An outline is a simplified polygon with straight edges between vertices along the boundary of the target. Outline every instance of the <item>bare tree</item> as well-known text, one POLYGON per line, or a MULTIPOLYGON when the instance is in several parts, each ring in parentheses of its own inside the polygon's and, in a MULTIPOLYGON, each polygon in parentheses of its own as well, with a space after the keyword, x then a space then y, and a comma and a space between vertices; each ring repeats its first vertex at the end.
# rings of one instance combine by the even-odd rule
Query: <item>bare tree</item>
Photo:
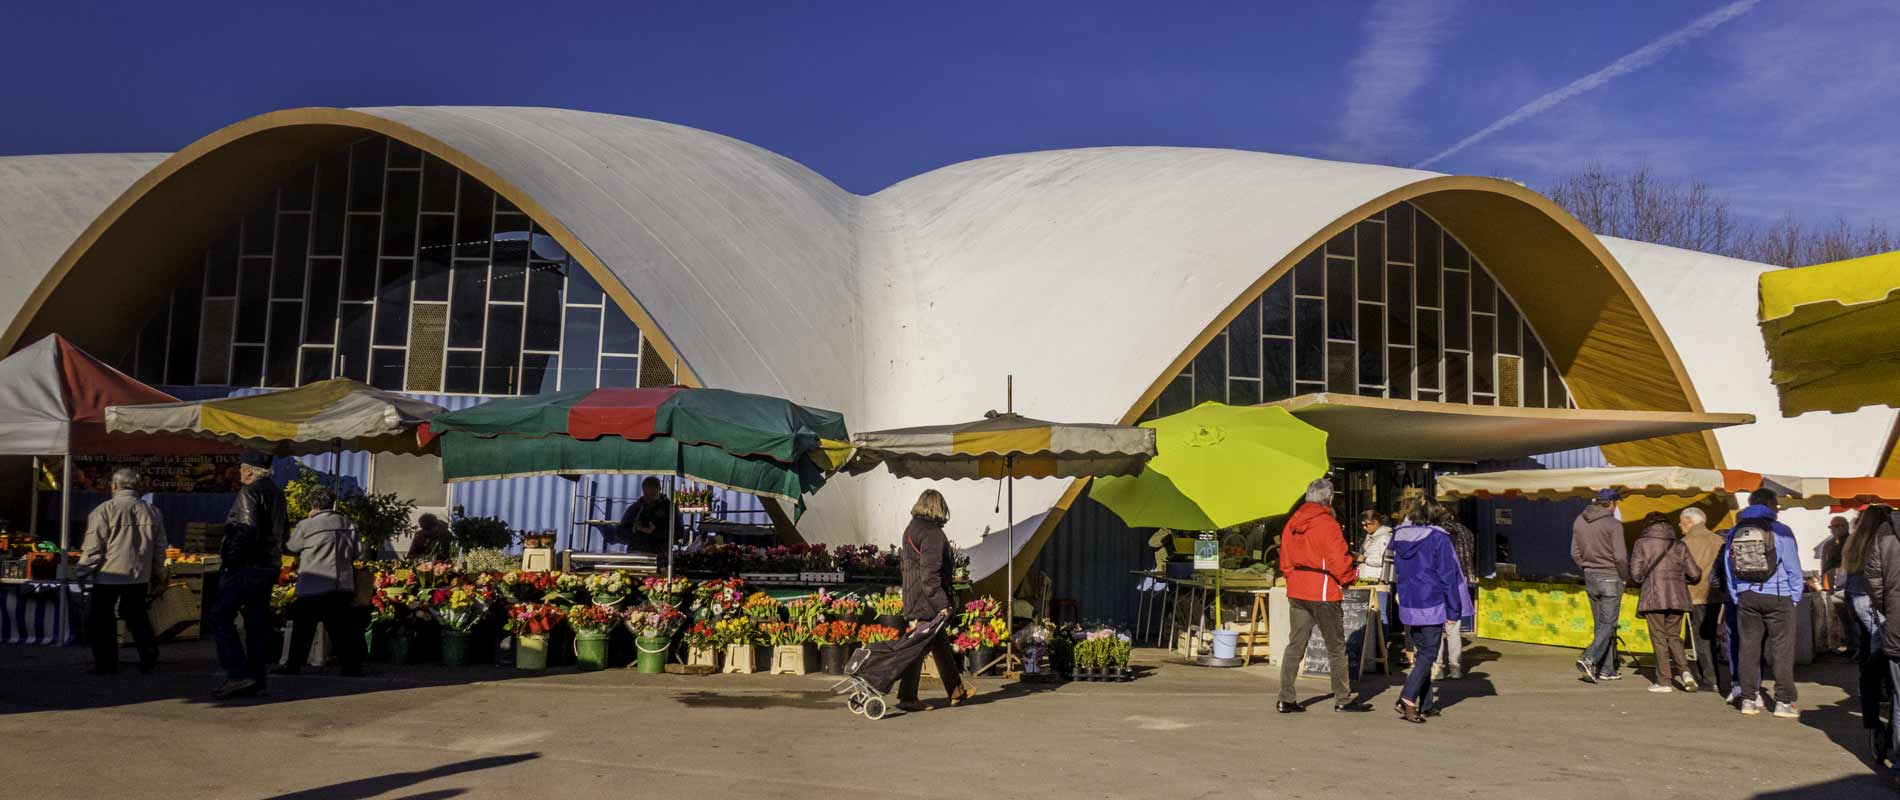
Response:
POLYGON ((1646 164, 1621 173, 1593 164, 1549 187, 1546 194, 1598 235, 1608 235, 1785 266, 1823 263, 1889 251, 1896 247, 1896 238, 1884 222, 1870 219, 1863 228, 1855 228, 1844 218, 1827 227, 1809 227, 1789 215, 1767 226, 1753 225, 1737 220, 1727 201, 1698 179, 1683 183, 1658 179, 1646 164))

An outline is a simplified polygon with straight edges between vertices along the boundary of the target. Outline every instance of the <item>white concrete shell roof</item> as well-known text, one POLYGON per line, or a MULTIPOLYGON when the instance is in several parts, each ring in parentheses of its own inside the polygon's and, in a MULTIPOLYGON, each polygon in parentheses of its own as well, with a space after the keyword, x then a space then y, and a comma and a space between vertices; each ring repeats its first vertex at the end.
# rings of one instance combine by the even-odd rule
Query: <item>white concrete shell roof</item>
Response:
POLYGON ((89 225, 136 180, 165 158, 162 154, 79 154, 0 157, 0 320, 11 320, 46 272, 89 225))

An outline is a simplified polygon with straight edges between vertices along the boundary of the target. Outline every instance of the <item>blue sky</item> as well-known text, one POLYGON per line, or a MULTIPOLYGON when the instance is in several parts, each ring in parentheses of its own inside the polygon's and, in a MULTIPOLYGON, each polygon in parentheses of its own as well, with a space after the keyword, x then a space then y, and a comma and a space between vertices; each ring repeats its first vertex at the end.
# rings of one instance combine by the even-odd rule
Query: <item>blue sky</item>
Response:
POLYGON ((1432 170, 1516 178, 1536 187, 1592 161, 1619 168, 1645 162, 1666 176, 1704 178, 1752 217, 1900 221, 1900 6, 1891 0, 1537 3, 1473 0, 1348 3, 833 3, 755 2, 326 3, 38 3, 14 2, 0 69, 11 85, 0 154, 174 150, 225 124, 273 109, 311 105, 488 104, 560 106, 668 120, 736 136, 792 157, 856 192, 869 192, 944 164, 1006 152, 1106 145, 1218 146, 1412 166, 1433 157, 1528 105, 1663 40, 1651 57, 1432 163, 1432 170))

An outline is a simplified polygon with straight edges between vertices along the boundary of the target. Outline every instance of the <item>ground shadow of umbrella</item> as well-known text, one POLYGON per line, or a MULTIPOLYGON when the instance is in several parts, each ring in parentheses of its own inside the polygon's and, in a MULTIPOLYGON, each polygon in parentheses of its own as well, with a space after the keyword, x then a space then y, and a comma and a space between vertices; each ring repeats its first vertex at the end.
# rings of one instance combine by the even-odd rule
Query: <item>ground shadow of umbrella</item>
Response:
MULTIPOLYGON (((273 796, 272 800, 354 800, 374 797, 406 787, 443 777, 516 764, 541 757, 538 752, 478 758, 415 771, 389 774, 339 783, 273 796)), ((444 789, 411 796, 435 798, 450 797, 463 792, 444 789)))

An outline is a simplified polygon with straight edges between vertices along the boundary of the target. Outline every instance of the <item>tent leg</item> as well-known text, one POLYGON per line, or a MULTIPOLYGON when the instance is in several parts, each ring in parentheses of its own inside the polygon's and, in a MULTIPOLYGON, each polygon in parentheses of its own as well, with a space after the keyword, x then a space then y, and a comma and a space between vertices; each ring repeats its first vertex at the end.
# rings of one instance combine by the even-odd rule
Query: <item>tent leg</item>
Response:
POLYGON ((669 512, 667 522, 667 535, 664 555, 666 560, 666 578, 669 582, 673 579, 674 567, 673 547, 675 532, 675 524, 677 517, 677 510, 673 508, 672 502, 677 491, 677 472, 669 482, 667 508, 669 512))
POLYGON ((72 453, 68 453, 62 460, 60 539, 60 550, 58 554, 58 569, 60 598, 59 609, 60 618, 57 628, 59 635, 58 646, 64 646, 69 636, 69 590, 70 574, 67 562, 67 553, 70 549, 72 453))
POLYGON ((32 460, 31 489, 29 496, 32 500, 30 504, 29 533, 37 540, 39 533, 40 506, 38 488, 38 479, 41 469, 41 462, 39 456, 33 456, 32 460))

